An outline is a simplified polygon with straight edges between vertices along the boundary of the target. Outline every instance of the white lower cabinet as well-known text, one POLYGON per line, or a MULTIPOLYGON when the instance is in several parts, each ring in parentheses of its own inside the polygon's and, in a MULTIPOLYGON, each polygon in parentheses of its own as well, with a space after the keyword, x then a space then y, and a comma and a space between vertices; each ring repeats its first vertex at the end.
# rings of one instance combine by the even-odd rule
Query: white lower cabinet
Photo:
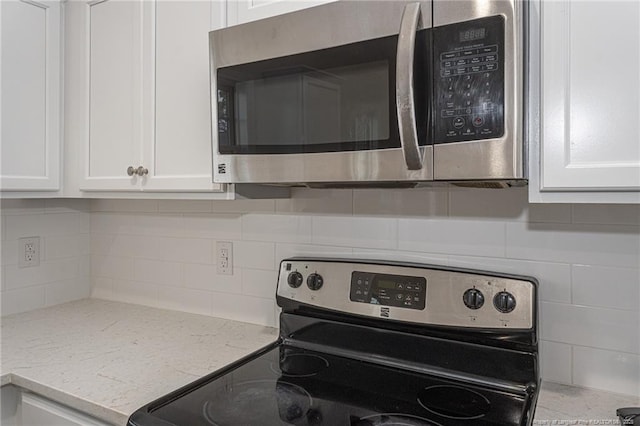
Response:
POLYGON ((3 196, 8 195, 5 191, 28 191, 24 195, 37 191, 56 191, 60 189, 61 139, 61 2, 57 0, 0 0, 1 86, 0 190, 3 196))
POLYGON ((84 129, 76 135, 76 143, 84 152, 80 160, 81 173, 79 189, 86 194, 97 191, 175 193, 183 197, 185 193, 208 194, 208 198, 229 198, 224 185, 212 183, 212 171, 208 32, 223 25, 224 19, 217 1, 83 0, 70 3, 67 22, 77 36, 68 39, 68 53, 73 59, 67 62, 83 77, 84 84, 70 81, 70 96, 83 105, 73 117, 73 124, 80 121, 84 129), (83 41, 78 42, 78 33, 83 41))
POLYGON ((539 115, 532 116, 530 202, 640 203, 640 47, 640 1, 541 1, 532 3, 532 97, 535 101, 539 92, 539 115), (541 61, 538 75, 537 50, 541 61))
POLYGON ((23 391, 21 397, 21 419, 17 426, 108 426, 110 425, 71 408, 44 398, 34 394, 23 391))
POLYGON ((15 386, 11 385, 7 385, 0 388, 0 393, 2 400, 1 418, 0 423, 4 426, 109 426, 109 424, 65 405, 53 401, 15 386))

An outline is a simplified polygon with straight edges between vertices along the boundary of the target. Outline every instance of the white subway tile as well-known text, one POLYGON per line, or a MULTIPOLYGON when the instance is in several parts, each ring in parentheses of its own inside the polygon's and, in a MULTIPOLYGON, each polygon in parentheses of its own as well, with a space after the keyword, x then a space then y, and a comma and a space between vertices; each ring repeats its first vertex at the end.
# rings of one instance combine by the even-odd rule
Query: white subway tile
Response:
POLYGON ((571 303, 571 266, 567 264, 527 261, 499 258, 452 256, 449 257, 450 265, 459 267, 492 271, 520 275, 530 276, 537 279, 539 283, 539 300, 556 302, 571 303))
POLYGON ((134 273, 134 259, 125 257, 108 256, 98 255, 91 255, 91 271, 92 277, 112 278, 122 280, 129 280, 133 279, 134 273))
POLYGON ((272 300, 243 295, 213 293, 213 300, 212 315, 217 317, 251 323, 273 327, 276 326, 275 310, 274 306, 275 302, 272 300))
POLYGON ((104 299, 109 300, 113 300, 113 280, 109 278, 104 278, 92 276, 90 282, 91 280, 91 298, 104 299))
POLYGON ((242 216, 242 240, 251 241, 285 242, 292 243, 307 243, 311 242, 311 217, 307 216, 293 215, 246 214, 242 216))
POLYGON ((278 272, 271 270, 243 269, 242 278, 242 293, 246 295, 264 298, 267 299, 275 299, 278 276, 278 272))
POLYGON ((440 254, 471 255, 494 257, 503 257, 505 250, 504 244, 505 238, 505 224, 501 222, 481 221, 450 220, 412 219, 400 219, 398 227, 399 250, 426 252, 440 254))
POLYGON ((507 257, 520 259, 596 265, 637 267, 640 256, 640 235, 637 228, 625 226, 539 224, 530 223, 507 223, 506 245, 507 257))
POLYGON ((44 213, 45 203, 45 199, 2 199, 0 202, 0 210, 1 214, 6 216, 13 215, 38 214, 44 213))
POLYGON ((572 384, 572 346, 567 344, 559 343, 544 340, 540 342, 541 374, 543 380, 557 383, 568 384, 572 384))
POLYGON ((248 199, 242 200, 214 200, 212 203, 213 212, 218 213, 270 213, 275 212, 275 200, 271 199, 256 199, 254 200, 248 199))
POLYGON ((39 266, 33 267, 21 268, 15 264, 6 266, 5 279, 5 288, 10 289, 21 288, 74 278, 78 276, 79 260, 76 258, 66 258, 45 262, 41 262, 39 266))
POLYGON ((372 259, 386 261, 413 262, 422 264, 441 265, 449 265, 448 256, 422 252, 418 252, 394 250, 393 251, 378 249, 373 249, 355 248, 353 252, 352 258, 359 259, 372 259))
POLYGON ((275 264, 275 243, 244 241, 235 241, 233 247, 234 267, 258 269, 273 269, 275 264))
POLYGON ((515 220, 525 220, 527 216, 528 193, 526 187, 519 188, 499 189, 459 188, 454 188, 449 189, 449 215, 453 218, 471 218, 512 221, 515 220))
POLYGON ((274 269, 279 270, 280 262, 284 259, 292 257, 337 257, 341 258, 346 257, 353 257, 352 255, 353 249, 345 247, 305 244, 298 244, 276 243, 276 249, 274 269))
POLYGON ((42 216, 42 233, 46 236, 54 236, 84 233, 88 233, 89 231, 88 220, 83 220, 83 218, 87 219, 88 215, 84 213, 53 213, 51 214, 46 214, 42 216))
POLYGON ((137 215, 131 214, 105 213, 91 213, 90 218, 90 232, 93 233, 116 234, 137 234, 137 215))
POLYGON ((45 306, 45 286, 36 286, 32 287, 4 291, 2 292, 1 309, 1 315, 4 316, 37 309, 45 306))
POLYGON ((276 211, 283 213, 304 213, 327 214, 345 214, 350 215, 353 211, 353 205, 352 190, 346 189, 319 189, 293 188, 291 198, 276 200, 276 211))
POLYGON ((19 255, 18 253, 19 249, 18 240, 4 240, 0 242, 1 246, 1 265, 17 264, 19 259, 19 255))
POLYGON ((184 238, 160 238, 158 244, 162 251, 162 259, 175 262, 198 263, 209 264, 213 262, 212 241, 208 239, 184 238))
POLYGON ((94 199, 91 203, 91 212, 145 212, 152 213, 158 211, 158 200, 140 200, 118 199, 94 199))
POLYGON ((76 278, 72 279, 46 284, 45 289, 45 305, 48 306, 64 303, 75 300, 83 299, 89 297, 91 290, 89 280, 84 278, 76 278))
POLYGON ((353 195, 353 209, 355 215, 386 216, 447 216, 448 212, 448 193, 446 189, 438 188, 431 188, 427 189, 391 189, 387 190, 371 189, 355 189, 353 195))
POLYGON ((137 214, 135 222, 135 234, 138 235, 156 236, 167 237, 183 237, 183 219, 182 215, 174 214, 137 214))
POLYGON ((527 215, 526 221, 533 223, 571 223, 571 204, 542 203, 540 204, 528 204, 527 215))
POLYGON ((161 213, 208 213, 212 212, 212 200, 158 200, 158 211, 161 213))
POLYGON ((240 240, 242 235, 241 230, 241 216, 236 214, 211 214, 207 215, 184 215, 184 236, 194 238, 211 238, 219 240, 240 240))
POLYGON ((371 248, 381 248, 392 249, 397 248, 398 225, 396 218, 384 218, 341 216, 313 216, 313 230, 312 243, 319 244, 350 247, 371 248))
POLYGON ((218 275, 216 265, 184 264, 185 282, 185 286, 189 288, 210 291, 214 291, 222 293, 231 293, 240 294, 242 291, 242 278, 243 270, 237 267, 234 268, 233 275, 218 275))
POLYGON ((575 385, 605 390, 611 392, 636 396, 640 396, 640 356, 636 354, 623 353, 619 352, 576 346, 573 350, 573 381, 575 385))
POLYGON ((113 248, 115 236, 111 234, 103 234, 95 232, 90 233, 90 253, 98 255, 114 255, 113 248))
POLYGON ((45 215, 39 214, 25 214, 21 215, 6 216, 5 220, 6 234, 6 240, 16 240, 20 238, 27 237, 41 236, 44 234, 45 230, 43 219, 45 215))
POLYGON ((136 281, 173 286, 178 287, 182 285, 183 281, 183 264, 174 262, 140 259, 134 259, 134 280, 136 281))
POLYGON ((69 257, 78 257, 89 253, 90 247, 90 239, 89 234, 77 234, 75 235, 69 235, 49 236, 44 238, 44 257, 46 260, 50 260, 69 257))
POLYGON ((78 257, 79 265, 78 271, 78 275, 76 275, 80 278, 85 278, 89 279, 91 275, 90 273, 91 271, 91 258, 90 254, 88 254, 78 257))
POLYGON ((74 199, 65 198, 61 199, 45 199, 45 213, 64 213, 85 212, 89 212, 91 209, 91 200, 85 199, 74 199))
POLYGON ((212 293, 203 291, 174 287, 159 286, 158 291, 158 307, 161 308, 186 312, 205 315, 211 315, 212 301, 212 293))
POLYGON ((608 224, 631 225, 640 225, 640 206, 636 205, 619 205, 597 204, 574 204, 572 217, 573 223, 594 224, 608 224))
POLYGON ((640 352, 640 317, 637 312, 579 306, 547 302, 542 302, 540 312, 541 333, 542 339, 571 344, 624 352, 636 353, 640 352))
POLYGON ((607 267, 583 265, 574 265, 572 268, 573 304, 604 307, 615 309, 639 310, 640 292, 640 269, 607 267))
POLYGON ((135 281, 113 279, 113 285, 112 296, 111 300, 113 300, 125 303, 139 304, 147 306, 158 307, 158 286, 154 284, 135 281))

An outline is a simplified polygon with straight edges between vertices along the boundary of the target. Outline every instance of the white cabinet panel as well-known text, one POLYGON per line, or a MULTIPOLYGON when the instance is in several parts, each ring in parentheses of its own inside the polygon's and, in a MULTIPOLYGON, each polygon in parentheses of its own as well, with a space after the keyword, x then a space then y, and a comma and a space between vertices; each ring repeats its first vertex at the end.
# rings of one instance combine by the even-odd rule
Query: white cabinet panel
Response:
MULTIPOLYGON (((537 176, 532 176, 532 200, 568 202, 640 202, 640 180, 640 63, 640 3, 636 1, 543 1, 539 3, 541 23, 540 114, 540 182, 536 181, 537 176)), ((534 152, 532 158, 534 162, 538 153, 534 152)))
POLYGON ((152 136, 144 133, 145 120, 150 120, 143 112, 145 97, 143 72, 152 70, 145 62, 148 58, 143 50, 143 13, 146 2, 106 0, 86 3, 86 23, 88 31, 88 50, 89 112, 89 130, 86 157, 87 162, 86 179, 83 189, 136 189, 140 181, 127 175, 127 168, 131 166, 138 167, 141 163, 141 142, 143 138, 152 136))
POLYGON ((228 24, 231 25, 239 24, 304 9, 322 4, 331 2, 337 0, 228 0, 228 24))
POLYGON ((61 37, 60 28, 61 18, 59 1, 28 1, 8 0, 0 2, 1 38, 1 76, 2 98, 0 174, 1 190, 54 191, 59 190, 60 150, 60 57, 61 37))
POLYGON ((156 3, 155 52, 155 138, 151 146, 145 147, 144 152, 148 153, 150 173, 144 184, 144 190, 172 190, 205 191, 220 190, 221 186, 212 184, 211 131, 209 91, 209 66, 208 33, 212 27, 212 13, 213 3, 201 1, 161 1, 156 3))
POLYGON ((108 426, 107 423, 95 419, 73 409, 31 393, 22 392, 21 417, 20 425, 29 426, 108 426))

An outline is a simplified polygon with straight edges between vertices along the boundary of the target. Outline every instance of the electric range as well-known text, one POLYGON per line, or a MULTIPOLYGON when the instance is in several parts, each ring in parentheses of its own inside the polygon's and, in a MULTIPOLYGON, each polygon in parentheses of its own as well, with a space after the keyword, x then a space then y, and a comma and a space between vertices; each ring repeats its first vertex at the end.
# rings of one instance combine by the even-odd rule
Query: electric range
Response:
POLYGON ((537 283, 535 278, 429 265, 395 262, 314 258, 292 258, 281 261, 276 293, 278 305, 282 308, 279 337, 276 342, 234 363, 141 408, 130 417, 128 426, 209 425, 227 426, 304 425, 407 425, 532 425, 539 384, 537 325, 537 283))

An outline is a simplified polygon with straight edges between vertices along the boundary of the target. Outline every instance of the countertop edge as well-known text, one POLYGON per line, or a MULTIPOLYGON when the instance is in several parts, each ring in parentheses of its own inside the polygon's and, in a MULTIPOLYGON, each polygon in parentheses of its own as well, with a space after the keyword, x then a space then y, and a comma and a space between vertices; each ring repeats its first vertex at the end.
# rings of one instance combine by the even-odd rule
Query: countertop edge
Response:
POLYGON ((1 376, 1 386, 13 385, 23 390, 30 391, 58 403, 63 404, 84 414, 117 426, 126 424, 130 415, 92 402, 75 395, 66 392, 17 374, 13 373, 8 373, 1 376))

